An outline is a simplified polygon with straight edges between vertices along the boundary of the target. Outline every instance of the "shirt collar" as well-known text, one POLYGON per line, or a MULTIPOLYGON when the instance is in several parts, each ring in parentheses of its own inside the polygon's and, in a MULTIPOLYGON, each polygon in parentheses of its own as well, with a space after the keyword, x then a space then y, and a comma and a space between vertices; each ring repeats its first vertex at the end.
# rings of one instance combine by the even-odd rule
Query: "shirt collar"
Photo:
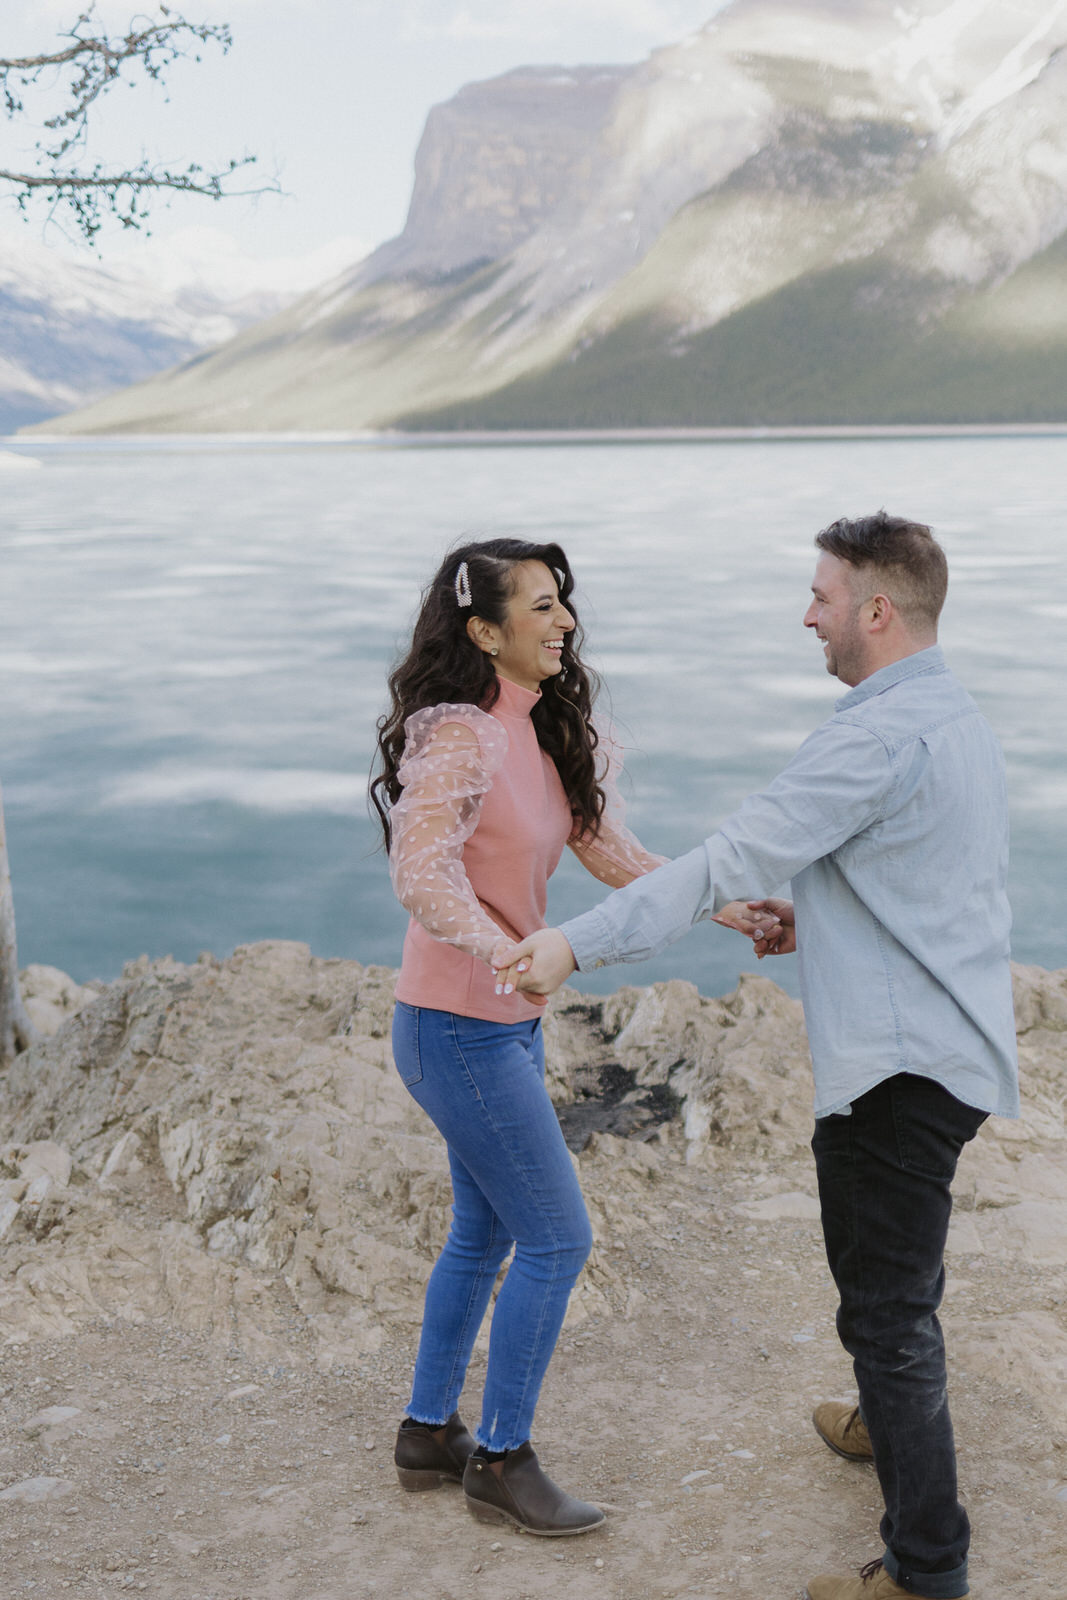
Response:
POLYGON ((527 720, 535 706, 541 699, 541 690, 530 691, 498 675, 499 695, 490 709, 496 715, 523 720, 527 720))
POLYGON ((943 652, 939 645, 934 645, 907 656, 880 669, 849 690, 849 692, 835 702, 835 711, 841 711, 853 707, 909 678, 927 673, 946 671, 943 652))

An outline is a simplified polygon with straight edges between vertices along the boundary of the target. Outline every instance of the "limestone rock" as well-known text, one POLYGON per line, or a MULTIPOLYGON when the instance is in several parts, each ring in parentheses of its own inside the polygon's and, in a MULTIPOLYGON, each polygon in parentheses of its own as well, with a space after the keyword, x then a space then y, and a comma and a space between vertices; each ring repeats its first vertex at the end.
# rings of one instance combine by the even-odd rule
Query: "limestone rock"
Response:
POLYGON ((0 1241, 6 1236, 20 1217, 38 1232, 56 1215, 56 1204, 69 1182, 72 1169, 72 1159, 69 1152, 51 1140, 37 1140, 26 1145, 12 1144, 0 1148, 0 1241))
POLYGON ((69 1017, 73 1016, 96 998, 101 988, 100 984, 79 985, 59 969, 47 965, 31 964, 20 972, 20 988, 23 1000, 30 1018, 39 1033, 46 1037, 55 1033, 69 1017))
POLYGON ((59 1478, 47 1476, 38 1476, 15 1483, 0 1491, 0 1502, 12 1504, 33 1505, 47 1501, 62 1498, 73 1492, 74 1485, 59 1478))
POLYGON ((1039 967, 1014 964, 1012 969, 1014 1002, 1017 1029, 1021 1036, 1036 1030, 1067 1034, 1067 972, 1051 972, 1039 967))
POLYGON ((34 1438, 45 1432, 60 1429, 82 1414, 81 1409, 75 1406, 54 1405, 46 1408, 28 1419, 22 1425, 22 1430, 29 1438, 34 1438))
POLYGON ((717 1144, 784 1152, 803 1147, 810 1138, 811 1110, 810 1062, 800 1005, 766 978, 744 974, 735 993, 720 1000, 702 997, 692 984, 676 979, 641 990, 623 989, 604 1004, 604 1032, 617 1028, 612 1042, 620 1063, 634 1072, 638 1082, 667 1083, 681 1099, 690 1160, 717 1144))
POLYGON ((796 1191, 788 1191, 779 1194, 766 1196, 757 1200, 740 1204, 736 1209, 744 1215, 757 1220, 800 1220, 818 1222, 821 1214, 818 1198, 814 1195, 796 1191))
POLYGON ((142 1142, 140 1136, 131 1130, 127 1130, 119 1138, 104 1161, 100 1176, 102 1181, 127 1175, 140 1169, 142 1164, 137 1156, 142 1142))
MULTIPOLYGON (((239 949, 226 961, 137 961, 0 1077, 0 1121, 10 1141, 0 1149, 0 1342, 70 1334, 92 1318, 169 1319, 264 1355, 288 1344, 295 1322, 323 1367, 377 1350, 389 1339, 413 1337, 428 1268, 447 1231, 451 1194, 443 1142, 401 1085, 388 1049, 394 974, 387 969, 313 958, 304 945, 275 941, 239 949)), ((811 1123, 810 1071, 800 1006, 761 976, 750 976, 729 996, 711 1000, 681 981, 622 990, 604 999, 564 990, 550 1003, 545 1020, 549 1086, 560 1107, 589 1082, 590 1063, 634 1083, 634 1093, 670 1096, 678 1116, 631 1139, 596 1132, 576 1159, 593 1224, 594 1250, 571 1305, 569 1321, 642 1313, 630 1262, 658 1251, 684 1217, 672 1173, 682 1163, 755 1162, 764 1168, 806 1155, 811 1123)), ((1017 972, 1025 1108, 1019 1126, 992 1120, 963 1155, 951 1255, 1021 1262, 1054 1275, 1067 1266, 1067 1179, 1062 1158, 1067 1072, 1067 1030, 1060 1025, 1064 975, 1017 972)), ((818 1217, 813 1187, 783 1173, 776 1193, 730 1192, 725 1209, 757 1232, 818 1217)))
MULTIPOLYGON (((58 1187, 65 1187, 71 1178, 72 1158, 69 1151, 50 1140, 39 1140, 20 1148, 17 1159, 20 1177, 32 1184, 44 1178, 58 1187)), ((2 1152, 0 1160, 4 1160, 7 1152, 2 1152)))

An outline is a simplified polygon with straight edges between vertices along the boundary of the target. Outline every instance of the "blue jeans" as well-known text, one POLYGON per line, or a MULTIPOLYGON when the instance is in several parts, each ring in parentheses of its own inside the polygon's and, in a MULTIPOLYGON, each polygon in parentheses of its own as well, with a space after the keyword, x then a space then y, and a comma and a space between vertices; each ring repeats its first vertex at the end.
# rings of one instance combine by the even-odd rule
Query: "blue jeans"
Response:
POLYGON ((887 1572, 901 1587, 932 1600, 952 1600, 967 1593, 968 1518, 958 1499, 954 1440, 947 1399, 945 1353, 937 1311, 944 1289, 943 1255, 952 1205, 950 1188, 960 1151, 984 1122, 986 1114, 964 1104, 931 1079, 897 1073, 852 1103, 851 1113, 818 1119, 813 1139, 828 1260, 841 1299, 836 1323, 843 1344, 853 1358, 862 1416, 869 1431, 885 1507, 881 1526, 887 1572))
POLYGON ((475 1338, 486 1311, 498 1271, 514 1245, 515 1253, 494 1307, 481 1422, 474 1431, 477 1442, 491 1450, 513 1449, 528 1440, 541 1385, 562 1325, 570 1292, 591 1249, 591 1230, 574 1167, 544 1083, 544 1055, 540 1020, 503 1024, 396 1003, 392 1036, 395 1061, 405 1086, 446 1139, 455 1199, 449 1236, 430 1276, 408 1416, 432 1425, 442 1425, 457 1407, 475 1338))

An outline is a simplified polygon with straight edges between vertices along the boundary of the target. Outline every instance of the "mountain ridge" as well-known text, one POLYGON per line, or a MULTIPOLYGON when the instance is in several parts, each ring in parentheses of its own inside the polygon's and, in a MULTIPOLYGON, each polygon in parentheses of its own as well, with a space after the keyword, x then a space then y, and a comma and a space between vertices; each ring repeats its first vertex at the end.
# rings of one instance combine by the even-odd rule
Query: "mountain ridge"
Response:
POLYGON ((57 431, 554 427, 1061 420, 1067 413, 1064 265, 1067 252, 1067 14, 1054 0, 1021 0, 1009 10, 988 0, 915 0, 907 10, 888 1, 736 0, 697 33, 631 67, 524 68, 467 89, 428 116, 405 232, 329 285, 211 354, 64 420, 57 431))

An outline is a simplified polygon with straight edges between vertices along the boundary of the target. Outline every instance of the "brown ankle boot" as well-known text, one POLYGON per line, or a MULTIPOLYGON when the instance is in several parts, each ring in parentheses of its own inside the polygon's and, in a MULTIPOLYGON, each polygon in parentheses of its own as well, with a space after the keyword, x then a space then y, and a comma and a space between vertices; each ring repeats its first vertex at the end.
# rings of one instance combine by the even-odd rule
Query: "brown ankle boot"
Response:
POLYGON ((817 1432, 830 1449, 845 1459, 854 1462, 872 1462, 873 1452, 868 1431, 859 1413, 859 1407, 840 1402, 826 1401, 816 1407, 812 1419, 817 1432))
POLYGON ((496 1523, 511 1522, 521 1531, 548 1537, 573 1536, 589 1531, 604 1521, 604 1513, 594 1505, 580 1501, 559 1488, 541 1469, 531 1443, 527 1441, 504 1456, 499 1475, 489 1461, 475 1454, 468 1459, 462 1480, 468 1508, 478 1521, 496 1523))
MULTIPOLYGON (((879 1559, 867 1564, 857 1577, 843 1577, 824 1575, 809 1580, 805 1593, 808 1600, 923 1600, 921 1592, 903 1588, 892 1579, 879 1559)), ((962 1600, 967 1600, 968 1590, 962 1600)))
POLYGON ((440 1429, 430 1424, 401 1426, 398 1432, 394 1454, 399 1483, 405 1489, 414 1491, 435 1489, 445 1482, 462 1483, 465 1465, 476 1443, 456 1411, 447 1421, 443 1438, 437 1438, 440 1429))

